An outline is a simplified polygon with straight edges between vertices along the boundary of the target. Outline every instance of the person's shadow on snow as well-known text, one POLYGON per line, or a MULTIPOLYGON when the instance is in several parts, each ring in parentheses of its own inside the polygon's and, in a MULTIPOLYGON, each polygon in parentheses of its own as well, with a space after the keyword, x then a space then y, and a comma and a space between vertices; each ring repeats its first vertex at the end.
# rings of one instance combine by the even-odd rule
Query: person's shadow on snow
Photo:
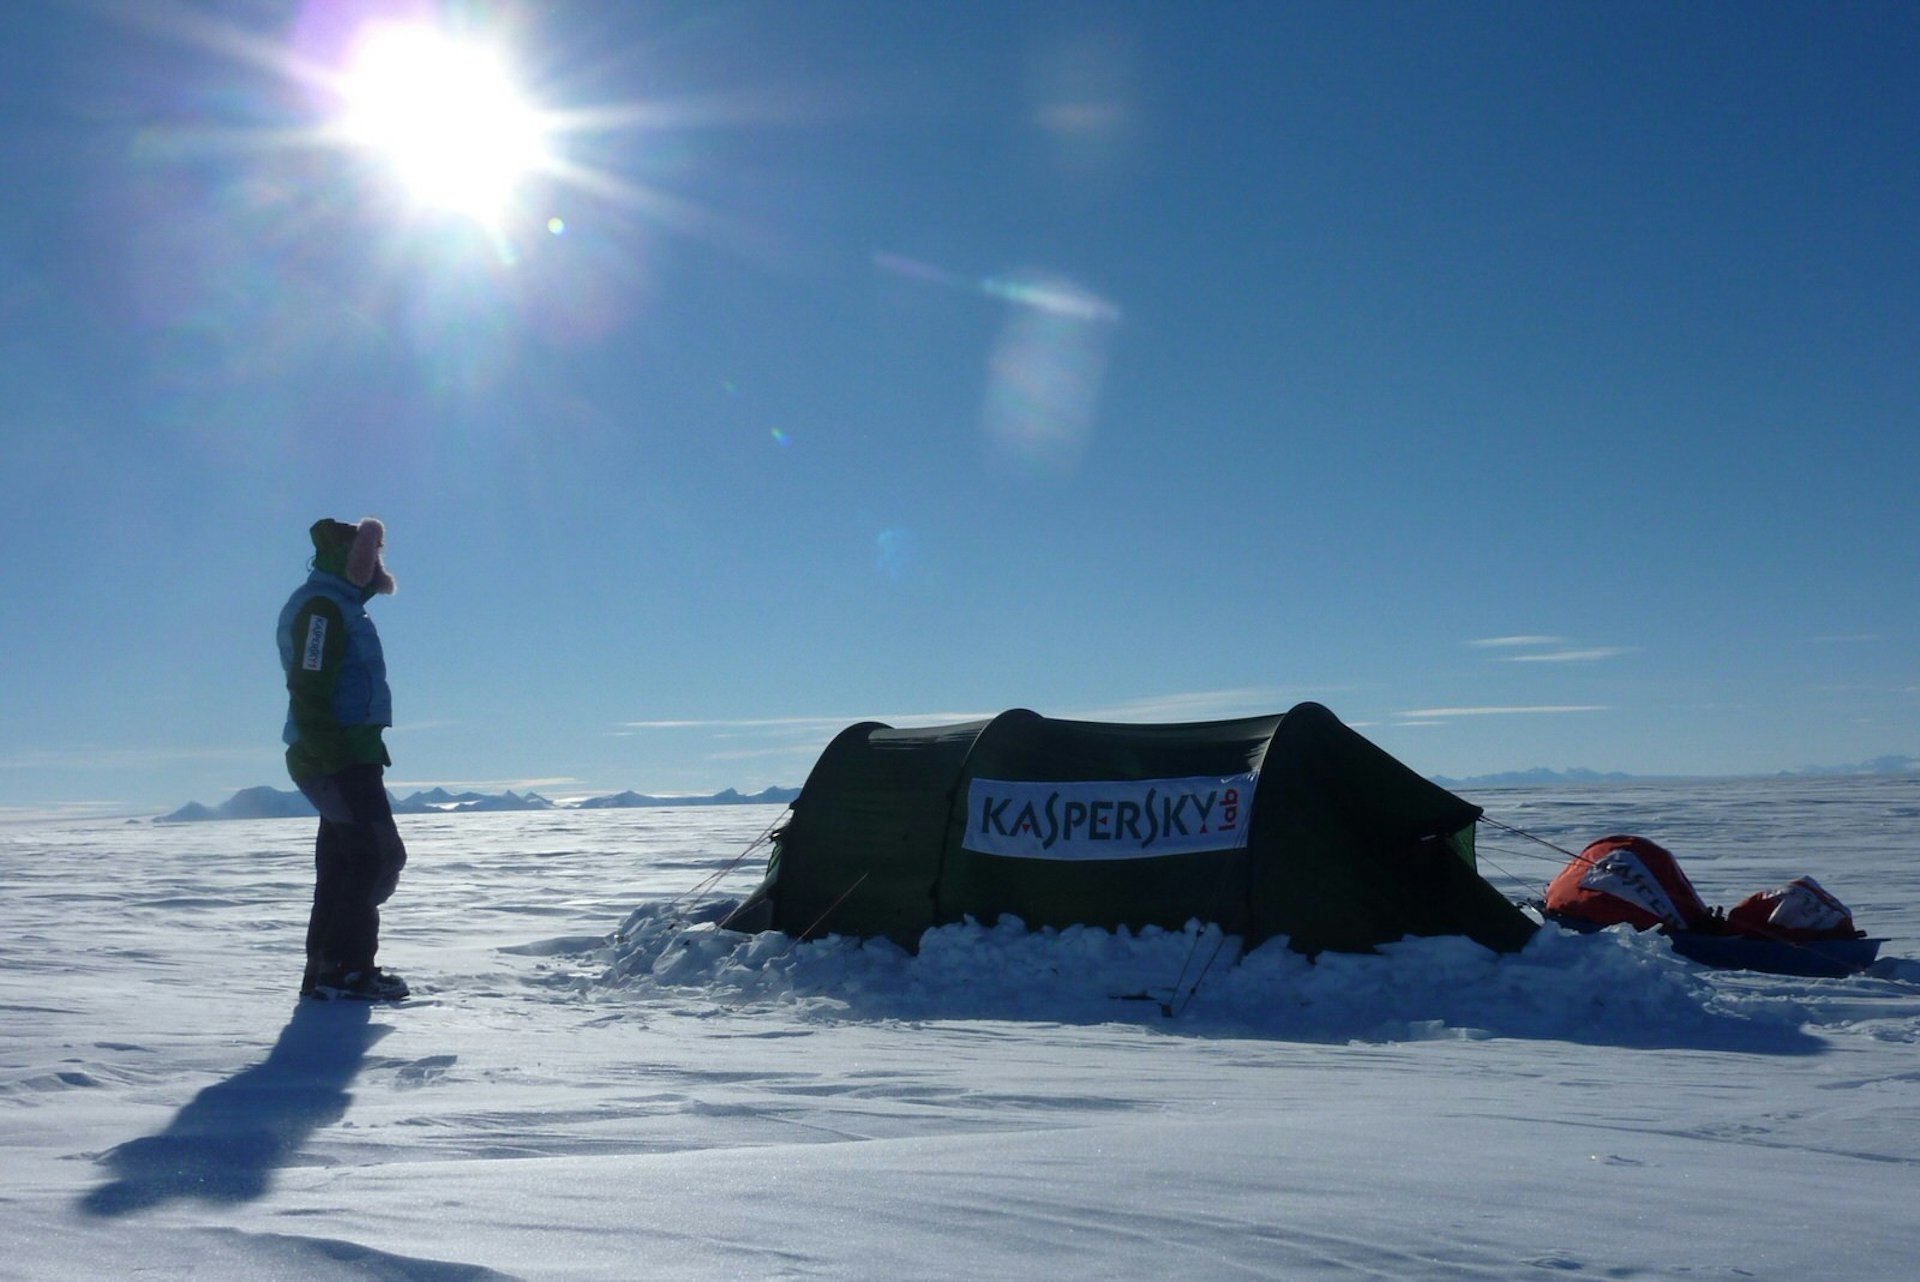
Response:
POLYGON ((287 1163, 314 1131, 341 1119, 351 1099, 348 1089, 371 1046, 390 1029, 372 1024, 367 1003, 301 1001, 267 1058, 204 1090, 180 1110, 163 1132, 118 1145, 99 1159, 118 1177, 82 1198, 81 1209, 96 1216, 120 1216, 180 1197, 238 1204, 264 1195, 275 1170, 287 1163))

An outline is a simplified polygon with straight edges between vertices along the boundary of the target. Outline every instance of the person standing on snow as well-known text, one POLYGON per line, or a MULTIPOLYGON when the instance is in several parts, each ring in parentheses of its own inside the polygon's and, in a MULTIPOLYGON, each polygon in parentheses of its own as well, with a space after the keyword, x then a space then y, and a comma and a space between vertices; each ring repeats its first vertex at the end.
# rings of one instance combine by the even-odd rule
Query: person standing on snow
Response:
POLYGON ((283 735, 289 776, 319 812, 314 899, 306 939, 306 965, 300 990, 303 997, 395 1000, 409 995, 404 980, 375 966, 380 907, 393 893, 407 858, 384 785, 384 767, 391 764, 381 733, 392 724, 391 701, 381 644, 365 605, 374 595, 393 593, 395 582, 382 563, 384 525, 370 516, 354 524, 323 518, 309 528, 314 550, 309 578, 289 599, 278 618, 277 640, 290 703, 283 735))

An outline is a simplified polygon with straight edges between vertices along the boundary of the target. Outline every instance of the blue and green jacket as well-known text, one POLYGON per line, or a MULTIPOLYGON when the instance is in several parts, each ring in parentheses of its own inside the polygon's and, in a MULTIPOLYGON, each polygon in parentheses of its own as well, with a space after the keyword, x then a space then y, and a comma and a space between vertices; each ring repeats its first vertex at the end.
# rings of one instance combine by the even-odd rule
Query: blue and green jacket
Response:
POLYGON ((392 724, 391 698, 380 640, 364 605, 373 592, 350 584, 322 552, 305 584, 293 593, 280 614, 276 638, 289 696, 288 715, 283 733, 288 771, 295 783, 326 775, 355 764, 391 765, 381 733, 392 724))

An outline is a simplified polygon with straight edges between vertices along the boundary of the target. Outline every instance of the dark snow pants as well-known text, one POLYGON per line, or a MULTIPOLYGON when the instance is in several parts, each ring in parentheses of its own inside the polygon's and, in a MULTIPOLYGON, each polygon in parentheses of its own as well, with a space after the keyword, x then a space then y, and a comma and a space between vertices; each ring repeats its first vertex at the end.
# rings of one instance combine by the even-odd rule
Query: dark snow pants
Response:
POLYGON ((354 765, 326 777, 300 782, 299 787, 321 813, 316 843, 316 877, 313 903, 306 939, 307 977, 372 968, 378 945, 379 907, 393 894, 407 856, 391 811, 380 765, 354 765))

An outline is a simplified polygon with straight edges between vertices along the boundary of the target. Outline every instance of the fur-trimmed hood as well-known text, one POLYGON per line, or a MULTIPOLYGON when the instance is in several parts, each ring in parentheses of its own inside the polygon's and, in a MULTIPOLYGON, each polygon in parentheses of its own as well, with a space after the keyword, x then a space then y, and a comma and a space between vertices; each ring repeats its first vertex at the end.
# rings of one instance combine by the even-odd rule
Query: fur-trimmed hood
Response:
POLYGON ((313 568, 335 574, 371 595, 394 593, 396 584, 393 577, 384 567, 381 557, 384 541, 384 525, 379 519, 368 516, 354 524, 327 518, 316 521, 309 530, 315 550, 313 568))

